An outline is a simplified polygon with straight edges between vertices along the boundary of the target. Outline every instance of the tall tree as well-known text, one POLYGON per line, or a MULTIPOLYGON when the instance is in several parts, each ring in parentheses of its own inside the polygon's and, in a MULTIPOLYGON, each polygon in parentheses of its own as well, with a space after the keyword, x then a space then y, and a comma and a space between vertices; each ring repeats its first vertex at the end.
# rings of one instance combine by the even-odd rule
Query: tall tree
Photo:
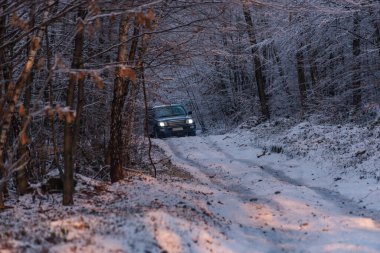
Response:
POLYGON ((359 14, 360 13, 356 12, 354 14, 353 27, 354 25, 353 34, 354 37, 352 42, 353 58, 353 65, 354 63, 353 70, 353 78, 352 82, 353 96, 353 104, 356 108, 360 106, 361 101, 362 97, 361 92, 361 77, 360 70, 361 66, 360 59, 360 55, 361 51, 360 46, 360 38, 359 33, 360 21, 359 14))
MULTIPOLYGON (((24 115, 20 115, 22 119, 21 123, 21 128, 27 127, 24 131, 27 131, 28 127, 28 117, 26 117, 30 112, 31 100, 33 83, 34 69, 36 68, 33 68, 26 82, 26 86, 25 88, 23 106, 25 113, 21 113, 24 115)), ((17 189, 19 194, 23 194, 27 192, 27 189, 29 185, 26 175, 26 171, 25 166, 16 171, 15 174, 17 185, 17 189)), ((36 4, 34 1, 31 5, 29 13, 29 27, 34 27, 36 19, 36 4)), ((25 157, 24 160, 29 160, 28 152, 29 153, 27 146, 20 142, 19 149, 19 158, 25 157)))
MULTIPOLYGON (((5 180, 9 173, 4 166, 4 157, 8 134, 10 129, 11 125, 12 118, 14 113, 22 91, 23 90, 31 72, 38 52, 40 48, 41 41, 44 35, 46 29, 46 25, 42 25, 37 31, 36 35, 30 34, 31 44, 28 53, 28 57, 18 78, 15 84, 9 99, 7 109, 3 112, 2 119, 2 123, 0 135, 0 171, 2 175, 2 179, 4 179, 0 181, 0 189, 3 189, 4 184, 5 180)), ((50 8, 54 1, 53 0, 49 0, 48 5, 44 12, 41 24, 45 24, 49 17, 49 12, 50 8)), ((4 193, 0 190, 0 195, 4 193)), ((0 208, 4 204, 0 203, 0 208)), ((1 202, 3 198, 0 198, 1 202)))
POLYGON ((259 50, 257 46, 257 42, 254 25, 249 6, 246 1, 242 0, 243 12, 244 16, 247 26, 247 32, 249 37, 249 41, 251 45, 251 52, 253 57, 254 65, 254 70, 255 76, 259 97, 262 117, 265 119, 270 119, 270 113, 269 109, 268 100, 265 91, 265 78, 263 72, 263 67, 259 53, 259 50))
MULTIPOLYGON (((139 82, 129 82, 130 90, 129 95, 127 100, 126 109, 127 117, 125 125, 125 141, 124 146, 127 150, 125 159, 125 163, 129 165, 131 160, 131 141, 134 123, 134 117, 135 117, 137 97, 139 90, 139 82)), ((137 37, 140 33, 140 29, 139 25, 135 21, 133 32, 133 37, 129 54, 128 59, 129 63, 134 65, 135 57, 138 47, 139 38, 137 37)), ((135 68, 132 70, 136 72, 135 68)), ((138 57, 142 57, 141 55, 138 57)), ((141 54, 141 49, 140 52, 141 54)))
POLYGON ((302 44, 301 44, 296 53, 296 60, 297 70, 298 84, 300 96, 301 106, 301 112, 302 116, 307 107, 307 101, 306 103, 307 96, 306 79, 305 74, 304 61, 304 57, 302 49, 302 44))
MULTIPOLYGON (((70 111, 66 113, 66 117, 64 125, 64 184, 63 201, 63 205, 71 205, 75 202, 73 201, 74 185, 74 179, 73 177, 74 171, 73 164, 74 166, 73 153, 75 144, 75 133, 73 127, 75 122, 74 111, 70 111)), ((78 12, 78 21, 77 30, 74 41, 74 50, 71 68, 74 73, 71 73, 70 76, 67 91, 66 106, 71 110, 73 110, 74 104, 75 86, 79 80, 80 85, 83 85, 83 76, 77 71, 83 67, 83 57, 84 35, 84 29, 81 23, 84 18, 86 14, 85 10, 81 9, 78 12)), ((84 105, 81 103, 77 103, 77 107, 84 105)), ((83 92, 82 90, 79 92, 83 92)))
POLYGON ((122 112, 124 105, 125 98, 128 90, 126 78, 123 72, 127 70, 121 65, 126 63, 128 50, 128 43, 127 45, 129 26, 129 18, 125 16, 120 20, 119 31, 119 43, 117 61, 119 64, 116 69, 116 76, 114 82, 113 100, 111 107, 111 117, 110 140, 108 148, 109 157, 110 161, 110 176, 112 182, 116 182, 124 178, 123 169, 123 155, 122 151, 123 149, 122 126, 122 112))

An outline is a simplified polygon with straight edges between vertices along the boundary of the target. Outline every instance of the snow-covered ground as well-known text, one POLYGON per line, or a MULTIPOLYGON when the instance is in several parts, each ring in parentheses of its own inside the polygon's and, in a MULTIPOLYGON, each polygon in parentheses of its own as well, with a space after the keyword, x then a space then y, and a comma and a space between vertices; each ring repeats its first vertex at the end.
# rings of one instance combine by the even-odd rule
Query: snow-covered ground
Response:
POLYGON ((272 122, 256 126, 246 125, 241 129, 222 135, 175 138, 154 141, 166 154, 156 154, 155 160, 160 162, 158 179, 138 173, 131 173, 127 179, 114 185, 79 176, 74 207, 61 207, 60 195, 52 194, 41 197, 26 196, 8 199, 7 205, 12 207, 0 214, 0 252, 189 252, 380 252, 380 221, 379 146, 380 132, 378 128, 369 129, 346 126, 314 126, 306 122, 295 126, 272 122))
POLYGON ((290 120, 282 119, 270 122, 251 127, 249 123, 242 126, 247 132, 239 130, 233 136, 233 140, 243 145, 254 147, 261 147, 262 151, 259 155, 258 163, 262 165, 268 164, 281 171, 291 178, 298 179, 311 186, 320 187, 339 192, 361 203, 363 207, 372 207, 379 208, 380 180, 380 126, 373 127, 360 127, 352 125, 316 125, 306 122, 294 125, 290 120), (289 166, 273 163, 277 159, 289 166), (278 155, 275 151, 281 151, 282 155, 278 155), (246 138, 252 133, 252 137, 246 138))

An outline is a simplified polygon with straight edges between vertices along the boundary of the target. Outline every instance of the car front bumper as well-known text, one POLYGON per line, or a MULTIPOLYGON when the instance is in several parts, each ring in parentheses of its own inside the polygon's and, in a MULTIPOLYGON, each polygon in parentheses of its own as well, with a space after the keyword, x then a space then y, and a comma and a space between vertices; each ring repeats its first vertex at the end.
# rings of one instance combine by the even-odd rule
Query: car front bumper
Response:
POLYGON ((191 125, 178 126, 174 127, 164 126, 166 127, 159 127, 158 129, 159 137, 179 136, 190 135, 194 135, 196 131, 196 127, 195 124, 191 124, 191 125))

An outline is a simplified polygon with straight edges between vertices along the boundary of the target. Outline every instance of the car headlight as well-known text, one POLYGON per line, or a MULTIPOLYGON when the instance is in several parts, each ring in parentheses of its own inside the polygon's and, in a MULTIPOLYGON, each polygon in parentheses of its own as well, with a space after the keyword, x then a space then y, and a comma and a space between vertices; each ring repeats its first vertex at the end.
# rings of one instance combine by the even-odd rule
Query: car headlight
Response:
POLYGON ((160 122, 157 124, 161 127, 163 127, 167 126, 167 123, 166 122, 160 122))
POLYGON ((187 119, 186 122, 188 124, 193 124, 194 122, 194 120, 192 119, 187 119))

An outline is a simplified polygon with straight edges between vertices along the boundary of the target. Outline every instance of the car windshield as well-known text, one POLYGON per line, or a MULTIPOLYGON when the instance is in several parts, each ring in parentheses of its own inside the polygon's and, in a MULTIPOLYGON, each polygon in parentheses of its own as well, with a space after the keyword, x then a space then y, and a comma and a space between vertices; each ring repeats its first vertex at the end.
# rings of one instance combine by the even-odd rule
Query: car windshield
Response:
POLYGON ((162 107, 154 108, 154 113, 156 117, 166 117, 175 116, 186 115, 186 113, 183 107, 181 106, 165 106, 167 107, 162 107))

